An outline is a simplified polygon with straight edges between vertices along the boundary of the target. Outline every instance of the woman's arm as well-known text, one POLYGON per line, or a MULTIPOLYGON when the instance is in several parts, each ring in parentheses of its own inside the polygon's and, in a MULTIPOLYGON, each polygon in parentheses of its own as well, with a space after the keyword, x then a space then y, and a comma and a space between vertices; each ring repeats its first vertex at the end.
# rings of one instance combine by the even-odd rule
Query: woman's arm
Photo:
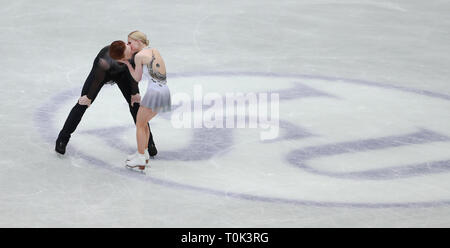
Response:
POLYGON ((128 60, 119 60, 119 62, 126 64, 129 70, 131 75, 136 82, 139 82, 142 78, 143 69, 142 66, 142 62, 143 58, 142 55, 138 54, 137 53, 134 59, 135 59, 135 67, 134 69, 128 60))

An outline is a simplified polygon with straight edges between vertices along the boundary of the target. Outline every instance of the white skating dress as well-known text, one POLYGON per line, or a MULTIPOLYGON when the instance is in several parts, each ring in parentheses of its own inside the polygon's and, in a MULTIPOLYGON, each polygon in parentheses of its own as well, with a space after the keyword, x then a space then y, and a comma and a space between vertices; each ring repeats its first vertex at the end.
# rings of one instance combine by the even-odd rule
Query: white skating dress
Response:
POLYGON ((148 86, 145 94, 140 104, 140 105, 145 107, 150 108, 155 112, 166 112, 171 110, 171 96, 170 91, 167 85, 167 81, 165 76, 157 72, 153 72, 152 67, 153 62, 154 64, 154 57, 148 65, 144 64, 143 67, 143 73, 142 78, 139 84, 146 82, 148 86))

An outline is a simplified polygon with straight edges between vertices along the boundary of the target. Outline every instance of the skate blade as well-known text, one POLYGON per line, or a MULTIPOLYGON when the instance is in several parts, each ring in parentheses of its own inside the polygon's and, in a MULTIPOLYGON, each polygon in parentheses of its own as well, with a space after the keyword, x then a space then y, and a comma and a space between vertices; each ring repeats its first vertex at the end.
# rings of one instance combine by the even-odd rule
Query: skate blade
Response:
MULTIPOLYGON (((147 158, 146 160, 146 164, 148 164, 149 160, 147 158)), ((127 159, 125 162, 131 161, 127 159)))
POLYGON ((145 169, 146 167, 150 167, 148 166, 141 166, 143 165, 133 166, 125 165, 126 168, 132 171, 139 172, 143 174, 146 174, 145 169))

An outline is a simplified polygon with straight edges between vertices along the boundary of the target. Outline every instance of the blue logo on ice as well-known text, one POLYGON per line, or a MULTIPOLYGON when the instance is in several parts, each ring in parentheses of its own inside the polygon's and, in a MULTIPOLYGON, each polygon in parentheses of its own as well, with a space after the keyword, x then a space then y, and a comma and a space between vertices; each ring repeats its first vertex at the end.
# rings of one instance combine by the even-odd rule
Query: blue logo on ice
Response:
MULTIPOLYGON (((432 189, 447 189, 450 176, 450 118, 447 113, 450 108, 450 96, 435 93, 368 81, 305 75, 283 75, 267 73, 204 73, 171 75, 169 84, 175 89, 185 90, 195 84, 202 83, 218 90, 237 88, 241 91, 269 93, 278 92, 280 103, 280 136, 271 140, 261 141, 253 130, 230 128, 196 128, 173 131, 170 127, 170 113, 163 114, 152 125, 159 151, 153 167, 146 176, 131 173, 117 165, 120 161, 97 158, 87 150, 70 142, 68 155, 81 157, 93 165, 142 180, 171 187, 251 200, 318 206, 343 207, 423 207, 450 204, 450 198, 445 190, 432 190, 428 187, 416 187, 412 190, 410 185, 420 185, 423 179, 432 179, 432 189), (179 176, 185 173, 195 176, 179 176)), ((111 149, 127 154, 135 150, 133 134, 134 126, 129 125, 131 116, 123 116, 124 125, 76 130, 80 134, 95 136, 111 149)), ((59 129, 63 123, 56 122, 54 105, 44 104, 37 111, 35 116, 36 126, 48 142, 53 143, 59 129), (48 124, 50 119, 51 128, 49 132, 48 124)), ((54 96, 49 101, 65 102, 76 99, 78 92, 68 91, 54 96)), ((223 116, 230 119, 235 116, 223 116)))

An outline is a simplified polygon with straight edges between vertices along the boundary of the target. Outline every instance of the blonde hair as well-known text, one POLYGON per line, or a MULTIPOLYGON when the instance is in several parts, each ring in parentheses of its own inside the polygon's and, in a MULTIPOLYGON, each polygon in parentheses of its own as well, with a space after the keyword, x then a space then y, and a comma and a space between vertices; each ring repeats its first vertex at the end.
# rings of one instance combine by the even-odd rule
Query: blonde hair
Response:
POLYGON ((132 32, 127 36, 132 39, 141 41, 144 44, 148 46, 149 44, 149 40, 147 38, 146 34, 145 34, 137 30, 132 32))

